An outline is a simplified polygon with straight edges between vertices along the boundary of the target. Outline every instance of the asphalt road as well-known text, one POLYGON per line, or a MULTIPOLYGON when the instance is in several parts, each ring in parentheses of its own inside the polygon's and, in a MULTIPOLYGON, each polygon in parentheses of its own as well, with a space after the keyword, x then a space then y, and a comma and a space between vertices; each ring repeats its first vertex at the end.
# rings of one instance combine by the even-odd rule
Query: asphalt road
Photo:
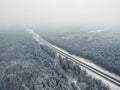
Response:
POLYGON ((57 48, 53 45, 50 43, 46 41, 40 37, 35 33, 31 30, 29 31, 31 35, 35 38, 37 42, 47 45, 48 47, 54 50, 61 55, 76 63, 90 71, 96 74, 110 82, 118 86, 119 88, 120 86, 120 80, 119 80, 116 78, 112 76, 107 74, 108 73, 102 72, 102 71, 97 69, 92 66, 87 64, 88 63, 83 62, 69 54, 64 52, 61 50, 57 48))

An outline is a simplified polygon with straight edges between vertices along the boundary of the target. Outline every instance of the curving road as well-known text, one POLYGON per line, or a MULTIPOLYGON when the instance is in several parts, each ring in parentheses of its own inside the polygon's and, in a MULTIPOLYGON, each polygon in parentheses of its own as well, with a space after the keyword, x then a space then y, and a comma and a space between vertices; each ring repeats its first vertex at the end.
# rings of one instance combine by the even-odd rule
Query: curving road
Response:
POLYGON ((30 34, 34 37, 35 40, 36 38, 36 41, 42 44, 44 44, 48 46, 50 48, 54 50, 61 55, 67 58, 72 61, 73 61, 81 66, 94 73, 105 79, 110 82, 116 85, 120 88, 120 80, 119 80, 112 76, 107 74, 108 73, 102 72, 102 71, 95 68, 90 65, 86 64, 88 63, 83 62, 69 54, 64 52, 56 47, 50 43, 46 41, 40 37, 38 36, 40 35, 38 35, 31 30, 28 30, 30 34))

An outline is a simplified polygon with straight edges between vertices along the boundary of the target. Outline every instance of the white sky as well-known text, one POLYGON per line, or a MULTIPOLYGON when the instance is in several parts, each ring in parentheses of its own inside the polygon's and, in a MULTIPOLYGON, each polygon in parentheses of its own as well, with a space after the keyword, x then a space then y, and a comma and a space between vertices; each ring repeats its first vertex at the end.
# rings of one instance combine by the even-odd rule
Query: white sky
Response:
POLYGON ((63 24, 71 24, 88 23, 93 23, 97 22, 102 23, 116 23, 120 22, 120 0, 0 0, 0 23, 23 23, 40 24, 47 25, 52 24, 50 25, 63 24))

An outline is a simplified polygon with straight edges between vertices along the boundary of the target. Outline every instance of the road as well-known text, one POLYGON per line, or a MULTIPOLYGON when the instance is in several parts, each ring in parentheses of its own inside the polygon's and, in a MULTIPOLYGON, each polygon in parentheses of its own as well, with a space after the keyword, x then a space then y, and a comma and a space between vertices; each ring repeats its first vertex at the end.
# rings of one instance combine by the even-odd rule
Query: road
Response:
POLYGON ((112 83, 120 88, 120 80, 119 80, 116 78, 106 73, 101 71, 101 70, 94 68, 96 67, 91 66, 84 62, 83 62, 69 54, 64 52, 56 47, 50 43, 41 38, 40 36, 35 33, 31 30, 29 30, 29 33, 32 34, 32 35, 36 40, 38 42, 46 45, 50 48, 54 50, 61 55, 76 63, 90 71, 94 73, 103 78, 112 83))

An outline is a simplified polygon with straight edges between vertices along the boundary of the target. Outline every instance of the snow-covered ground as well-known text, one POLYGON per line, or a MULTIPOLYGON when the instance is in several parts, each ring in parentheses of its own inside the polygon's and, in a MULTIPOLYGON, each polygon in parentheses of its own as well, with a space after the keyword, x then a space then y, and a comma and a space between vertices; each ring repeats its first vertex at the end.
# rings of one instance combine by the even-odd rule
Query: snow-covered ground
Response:
POLYGON ((70 39, 72 38, 65 36, 63 36, 60 38, 68 40, 69 39, 70 39))
POLYGON ((99 29, 97 30, 88 31, 91 33, 99 33, 103 31, 104 30, 99 29))
MULTIPOLYGON (((51 45, 61 51, 79 60, 97 69, 115 78, 119 80, 120 80, 120 77, 114 74, 109 72, 110 71, 107 71, 96 65, 88 60, 81 57, 77 57, 79 56, 69 54, 68 52, 52 44, 48 42, 47 42, 50 46, 51 45)), ((94 78, 99 79, 105 84, 109 86, 112 90, 120 90, 120 87, 117 86, 103 78, 96 74, 92 72, 87 69, 80 66, 81 68, 87 71, 88 75, 90 75, 94 78)), ((33 37, 38 43, 43 44, 45 43, 43 42, 46 42, 45 40, 41 38, 38 34, 34 33, 32 29, 27 29, 27 31, 31 33, 33 37)))

